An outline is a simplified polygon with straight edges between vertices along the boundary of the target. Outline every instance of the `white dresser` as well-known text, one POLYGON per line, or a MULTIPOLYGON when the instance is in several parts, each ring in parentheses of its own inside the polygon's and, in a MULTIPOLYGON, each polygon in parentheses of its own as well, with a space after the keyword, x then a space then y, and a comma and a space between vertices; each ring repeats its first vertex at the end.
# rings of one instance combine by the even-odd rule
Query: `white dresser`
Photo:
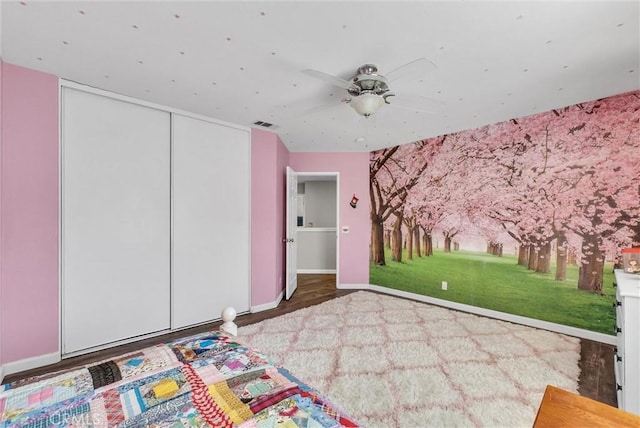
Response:
POLYGON ((618 407, 632 413, 640 414, 640 275, 627 274, 620 270, 615 270, 616 285, 616 322, 617 346, 614 358, 614 364, 617 389, 618 407))

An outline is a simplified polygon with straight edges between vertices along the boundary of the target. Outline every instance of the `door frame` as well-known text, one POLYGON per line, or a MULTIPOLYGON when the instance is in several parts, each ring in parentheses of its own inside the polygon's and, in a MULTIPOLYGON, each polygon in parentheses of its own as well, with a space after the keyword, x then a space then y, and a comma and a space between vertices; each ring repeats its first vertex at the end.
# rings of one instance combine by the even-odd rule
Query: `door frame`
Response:
MULTIPOLYGON (((340 235, 341 231, 340 220, 340 172, 321 172, 299 171, 295 171, 298 178, 298 183, 300 183, 302 178, 303 182, 314 180, 306 180, 310 177, 335 177, 331 180, 327 180, 335 183, 336 189, 336 210, 335 214, 336 222, 336 245, 336 270, 335 277, 336 275, 335 285, 338 289, 340 274, 340 235)), ((297 230, 296 232, 296 240, 297 238, 297 230)))

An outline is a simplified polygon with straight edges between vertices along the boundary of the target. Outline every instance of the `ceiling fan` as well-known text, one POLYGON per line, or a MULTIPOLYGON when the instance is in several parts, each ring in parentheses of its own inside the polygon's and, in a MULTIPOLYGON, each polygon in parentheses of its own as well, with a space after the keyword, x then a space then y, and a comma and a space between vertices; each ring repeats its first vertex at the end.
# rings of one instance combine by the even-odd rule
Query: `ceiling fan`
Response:
POLYGON ((429 113, 433 113, 433 106, 441 104, 441 102, 415 94, 400 94, 390 91, 389 83, 399 78, 431 71, 436 68, 435 64, 425 58, 420 58, 401 66, 387 73, 386 77, 379 73, 377 65, 369 64, 364 64, 357 69, 355 75, 348 80, 319 71, 311 69, 302 70, 309 76, 323 80, 346 90, 350 96, 342 99, 341 101, 350 105, 359 114, 365 117, 369 117, 378 111, 382 105, 386 104, 410 110, 429 113), (397 97, 391 102, 390 97, 397 97), (421 104, 432 107, 423 107, 421 104))

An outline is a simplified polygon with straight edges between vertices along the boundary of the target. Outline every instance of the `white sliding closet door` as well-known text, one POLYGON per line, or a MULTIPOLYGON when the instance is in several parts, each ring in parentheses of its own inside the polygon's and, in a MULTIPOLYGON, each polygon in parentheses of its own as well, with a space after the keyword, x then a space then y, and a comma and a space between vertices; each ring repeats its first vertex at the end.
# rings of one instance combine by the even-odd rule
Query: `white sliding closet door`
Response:
POLYGON ((220 318, 222 309, 232 305, 239 313, 249 310, 250 271, 249 259, 250 247, 250 136, 249 131, 173 114, 172 181, 173 216, 172 251, 172 328, 179 328, 220 318))
POLYGON ((116 341, 170 328, 170 116, 167 112, 65 87, 62 94, 62 214, 61 218, 62 260, 62 321, 63 355, 116 341))

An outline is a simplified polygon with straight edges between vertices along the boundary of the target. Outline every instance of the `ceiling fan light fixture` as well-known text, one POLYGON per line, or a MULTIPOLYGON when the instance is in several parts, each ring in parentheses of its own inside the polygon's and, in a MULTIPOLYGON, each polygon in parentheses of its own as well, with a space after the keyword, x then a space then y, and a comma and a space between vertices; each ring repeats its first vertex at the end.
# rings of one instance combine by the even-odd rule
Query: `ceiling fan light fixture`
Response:
POLYGON ((377 112, 378 109, 384 104, 385 104, 385 100, 381 96, 370 93, 364 93, 352 98, 350 102, 350 106, 359 114, 363 116, 368 117, 377 112))

